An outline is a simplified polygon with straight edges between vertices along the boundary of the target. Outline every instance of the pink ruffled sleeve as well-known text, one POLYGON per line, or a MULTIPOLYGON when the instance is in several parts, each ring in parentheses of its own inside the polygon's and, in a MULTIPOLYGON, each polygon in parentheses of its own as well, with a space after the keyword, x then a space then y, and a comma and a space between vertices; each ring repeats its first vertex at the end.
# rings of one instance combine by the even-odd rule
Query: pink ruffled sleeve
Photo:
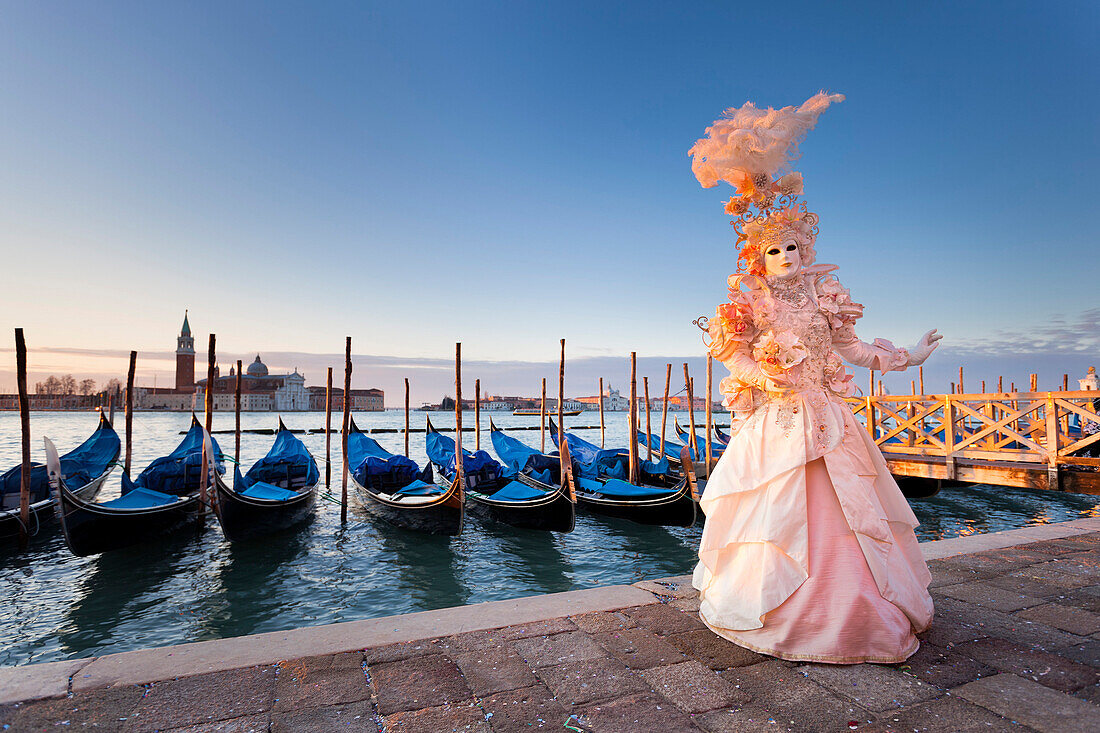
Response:
POLYGON ((876 339, 871 343, 862 342, 855 334, 854 323, 863 315, 863 305, 852 301, 848 290, 842 287, 835 277, 829 276, 817 285, 819 304, 830 320, 833 348, 844 360, 853 365, 873 369, 881 372, 900 371, 908 367, 910 358, 908 350, 896 347, 888 340, 876 339))

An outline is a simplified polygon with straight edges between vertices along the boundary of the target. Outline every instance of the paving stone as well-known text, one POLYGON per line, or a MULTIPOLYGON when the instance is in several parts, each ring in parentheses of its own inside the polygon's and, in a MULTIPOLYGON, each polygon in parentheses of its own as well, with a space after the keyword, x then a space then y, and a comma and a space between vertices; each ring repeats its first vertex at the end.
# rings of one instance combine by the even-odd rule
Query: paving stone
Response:
POLYGON ((546 687, 540 684, 530 687, 502 692, 481 699, 481 707, 488 719, 493 733, 512 733, 516 731, 523 731, 545 729, 557 731, 563 730, 563 723, 570 715, 546 687))
POLYGON ((863 733, 1022 733, 1028 729, 983 708, 952 696, 946 696, 942 698, 882 714, 872 724, 857 728, 863 733))
POLYGON ((1061 555, 1094 549, 1100 545, 1100 540, 1092 539, 1087 535, 1080 535, 1072 537, 1043 541, 1016 546, 1021 550, 1029 550, 1054 555, 1061 555))
POLYGON ((1038 548, 1027 549, 1020 546, 1015 546, 976 553, 993 560, 998 560, 1008 563, 1014 563, 1020 566, 1029 565, 1050 561, 1055 554, 1038 548))
POLYGON ((942 696, 945 691, 933 685, 889 667, 868 664, 852 665, 838 665, 808 664, 799 670, 824 687, 863 706, 872 711, 881 711, 903 707, 942 696))
POLYGON ((474 694, 478 696, 484 696, 503 691, 535 685, 537 681, 531 669, 516 650, 510 647, 501 646, 488 648, 451 656, 465 677, 467 683, 474 694))
POLYGON ((936 560, 927 563, 932 579, 929 587, 932 588, 979 580, 988 575, 979 573, 972 569, 949 564, 941 560, 936 560))
POLYGON ((0 727, 11 726, 3 730, 20 731, 32 731, 45 730, 64 720, 69 720, 68 729, 91 728, 108 731, 121 731, 146 690, 139 686, 126 686, 78 693, 62 698, 44 699, 2 707, 0 711, 0 727))
POLYGON ((331 655, 323 655, 282 661, 278 663, 280 675, 287 671, 302 675, 312 671, 346 669, 361 669, 364 655, 362 651, 358 651, 331 655))
POLYGON ((376 693, 378 711, 383 715, 448 703, 458 702, 469 699, 472 694, 455 663, 441 654, 434 654, 369 667, 371 681, 376 693))
POLYGON ((501 628, 491 630, 478 630, 450 636, 439 640, 435 646, 437 651, 442 651, 451 655, 493 647, 500 647, 506 642, 501 633, 501 628))
POLYGON ((524 624, 510 626, 497 630, 500 638, 506 640, 514 640, 562 633, 577 630, 576 626, 567 616, 524 624))
POLYGON ((1072 693, 1074 697, 1085 700, 1095 705, 1100 705, 1100 685, 1095 685, 1083 688, 1072 693))
POLYGON ((1086 636, 1100 632, 1100 615, 1076 608, 1055 604, 1045 604, 1020 611, 1016 615, 1021 618, 1045 624, 1077 635, 1086 636))
POLYGON ((905 672, 935 686, 946 690, 984 676, 990 676, 997 673, 996 669, 970 658, 955 650, 943 650, 927 643, 923 643, 917 652, 903 663, 891 666, 899 671, 905 672))
POLYGON ((1090 584, 1095 583, 1095 579, 1100 573, 1100 550, 1079 553, 1058 557, 1052 561, 1052 570, 1074 575, 1078 575, 1090 580, 1090 584))
POLYGON ((675 599, 668 604, 670 606, 676 609, 694 616, 698 616, 701 604, 701 598, 696 596, 687 598, 675 599))
POLYGON ((363 651, 363 661, 369 665, 387 663, 440 652, 441 639, 435 639, 411 642, 404 642, 367 648, 363 651))
POLYGON ((1027 649, 1001 639, 989 638, 958 646, 958 652, 993 667, 1002 672, 1010 672, 1063 692, 1069 692, 1100 682, 1100 671, 1051 653, 1027 649))
POLYGON ((467 702, 396 713, 384 717, 384 730, 388 733, 421 733, 446 731, 456 733, 490 733, 491 729, 481 709, 476 703, 467 702))
POLYGON ((1041 580, 1066 589, 1082 587, 1095 584, 1095 575, 1066 572, 1070 567, 1061 563, 1061 559, 1029 566, 1005 574, 1009 576, 1041 580))
POLYGON ((161 730, 237 718, 270 710, 274 702, 276 677, 274 667, 265 666, 211 673, 155 683, 149 686, 147 694, 137 705, 127 723, 127 730, 140 731, 161 730))
POLYGON ((952 691, 953 695, 985 708, 999 715, 1010 718, 1044 733, 1093 733, 1100 728, 1100 707, 1012 674, 1005 673, 975 681, 959 687, 952 691))
POLYGON ((576 631, 552 635, 521 639, 514 642, 514 647, 532 667, 539 667, 608 656, 607 652, 583 632, 576 631))
POLYGON ((1095 668, 1100 668, 1100 640, 1090 640, 1083 643, 1060 649, 1056 652, 1059 656, 1081 664, 1095 668))
POLYGON ((839 722, 847 729, 847 721, 867 722, 873 716, 866 708, 847 699, 841 698, 803 674, 800 667, 784 665, 780 660, 771 659, 755 665, 734 668, 721 672, 720 676, 740 691, 751 695, 752 701, 726 713, 714 712, 696 719, 699 726, 713 733, 724 733, 728 731, 785 730, 817 732, 836 729, 839 722))
POLYGON ((630 617, 637 625, 660 635, 666 635, 680 632, 707 628, 694 614, 684 612, 665 604, 651 604, 623 609, 623 613, 630 617))
MULTIPOLYGON (((987 555, 983 553, 975 553, 971 554, 954 556, 941 559, 940 562, 947 566, 972 571, 978 579, 981 579, 1003 574, 1016 570, 1028 564, 1009 561, 987 555)), ((1050 560, 1050 555, 1043 559, 1050 560)))
POLYGON ((645 670, 641 673, 654 689, 687 713, 700 713, 749 701, 752 697, 747 693, 735 687, 708 667, 697 661, 691 661, 645 670))
POLYGON ((1016 593, 1037 598, 1049 599, 1064 598, 1071 590, 1057 584, 1041 580, 1017 576, 1006 575, 986 579, 985 583, 1016 593))
POLYGON ((635 673, 620 662, 610 658, 599 658, 567 663, 538 669, 536 673, 539 678, 554 694, 562 705, 580 705, 599 700, 604 700, 640 691, 647 691, 649 687, 639 673, 635 673))
POLYGON ((676 663, 687 659, 678 649, 663 638, 642 629, 633 628, 593 635, 594 640, 606 649, 615 657, 633 669, 643 669, 676 663))
POLYGON ((737 645, 719 636, 708 629, 703 629, 668 635, 667 640, 682 652, 716 670, 726 669, 732 667, 746 666, 767 660, 767 657, 737 645))
POLYGON ((984 629, 975 622, 961 622, 943 618, 940 612, 942 602, 936 604, 936 615, 932 627, 917 636, 923 644, 930 644, 936 647, 949 650, 957 644, 975 640, 986 636, 984 629))
POLYGON ((361 666, 351 668, 308 670, 281 669, 276 682, 275 711, 283 711, 307 707, 332 705, 363 700, 370 697, 371 691, 365 674, 361 666))
POLYGON ((271 733, 328 733, 332 731, 344 729, 361 733, 382 733, 382 727, 368 700, 346 704, 308 708, 272 714, 271 733))
MULTIPOLYGON (((1044 650, 1051 650, 1085 642, 1087 638, 1076 635, 992 609, 985 609, 954 599, 948 598, 936 604, 937 616, 945 615, 968 619, 973 631, 979 631, 981 635, 1003 638, 1025 646, 1031 646, 1044 650)), ((936 642, 932 643, 943 646, 936 642)))
POLYGON ((569 617, 579 630, 591 634, 603 632, 616 631, 635 626, 634 621, 621 612, 615 611, 611 612, 593 612, 569 617))
POLYGON ((692 731, 699 730, 693 723, 690 717, 650 693, 633 695, 608 702, 590 705, 579 712, 578 717, 581 724, 598 733, 634 733, 666 731, 692 731))
POLYGON ((1009 612, 1043 604, 1045 600, 1020 594, 984 582, 972 582, 942 587, 938 589, 941 594, 976 605, 983 608, 990 608, 1005 612, 1009 612))
POLYGON ((1095 613, 1100 613, 1100 585, 1095 586, 1088 586, 1080 588, 1067 592, 1055 602, 1062 604, 1080 608, 1095 613))
POLYGON ((267 733, 270 725, 270 714, 263 713, 238 718, 177 728, 168 729, 163 733, 267 733))

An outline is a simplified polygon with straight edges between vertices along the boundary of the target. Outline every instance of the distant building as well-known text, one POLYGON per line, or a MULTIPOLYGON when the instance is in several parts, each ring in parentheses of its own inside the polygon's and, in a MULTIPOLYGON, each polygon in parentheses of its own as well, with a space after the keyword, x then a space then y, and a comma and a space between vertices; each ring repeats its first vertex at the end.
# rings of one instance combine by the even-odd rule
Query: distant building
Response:
MULTIPOLYGON (((255 359, 247 368, 241 378, 242 410, 249 409, 285 412, 290 411, 305 411, 310 409, 309 397, 305 389, 305 377, 295 369, 291 374, 271 375, 258 354, 255 359), (249 398, 247 404, 254 406, 246 408, 246 394, 249 398)), ((213 384, 214 405, 216 410, 234 409, 237 376, 233 367, 225 378, 216 372, 213 384)), ((199 391, 205 391, 207 380, 203 379, 195 383, 199 391)))
MULTIPOLYGON (((604 411, 625 411, 629 408, 630 401, 628 397, 624 397, 608 383, 603 396, 603 407, 604 411)), ((600 396, 577 397, 575 401, 585 406, 579 409, 595 410, 599 411, 600 396)))
POLYGON ((1079 384, 1079 390, 1084 391, 1091 391, 1100 390, 1100 380, 1097 375, 1096 367, 1088 367, 1088 369, 1086 377, 1078 380, 1079 384))
POLYGON ((201 396, 196 404, 195 383, 194 379, 195 361, 194 341, 189 323, 187 310, 180 333, 177 338, 175 386, 162 388, 152 387, 134 387, 134 409, 157 409, 181 411, 202 408, 201 396))
MULTIPOLYGON (((376 388, 352 389, 350 409, 354 411, 384 411, 384 391, 376 388)), ((322 386, 312 386, 306 390, 308 394, 309 409, 315 411, 325 411, 326 387, 322 386)), ((332 388, 332 408, 334 412, 344 410, 343 388, 332 388)))

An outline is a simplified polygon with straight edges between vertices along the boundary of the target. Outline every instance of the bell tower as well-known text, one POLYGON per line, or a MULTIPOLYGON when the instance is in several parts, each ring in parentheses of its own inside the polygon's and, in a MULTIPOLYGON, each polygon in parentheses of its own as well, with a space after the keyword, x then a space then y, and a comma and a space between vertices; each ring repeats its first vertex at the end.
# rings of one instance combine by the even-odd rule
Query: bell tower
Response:
POLYGON ((177 391, 194 392, 195 382, 194 376, 195 360, 194 342, 189 324, 186 309, 185 316, 180 334, 177 338, 176 361, 176 380, 175 387, 177 391))

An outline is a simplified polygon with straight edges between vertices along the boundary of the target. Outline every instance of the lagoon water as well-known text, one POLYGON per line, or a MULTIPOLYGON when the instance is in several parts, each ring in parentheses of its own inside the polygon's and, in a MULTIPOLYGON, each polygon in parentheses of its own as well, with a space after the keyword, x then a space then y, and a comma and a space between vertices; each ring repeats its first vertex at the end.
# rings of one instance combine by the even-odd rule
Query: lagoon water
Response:
MULTIPOLYGON (((338 504, 322 499, 315 520, 295 531, 236 546, 226 542, 212 517, 202 532, 186 532, 169 541, 86 558, 72 557, 54 522, 32 541, 30 551, 20 554, 11 547, 0 548, 0 667, 99 655, 148 647, 323 624, 690 573, 702 525, 688 529, 650 527, 578 513, 575 532, 565 535, 525 531, 469 520, 461 537, 439 538, 399 530, 373 519, 351 504, 348 524, 340 526, 338 504)), ((982 486, 945 490, 935 497, 911 502, 922 524, 917 534, 922 541, 1100 515, 1100 497, 982 486)), ((137 413, 134 418, 134 473, 174 447, 191 420, 185 413, 137 413)), ((43 460, 41 436, 51 437, 63 453, 83 441, 97 425, 95 413, 42 413, 32 414, 32 457, 43 460)), ((0 471, 19 461, 19 414, 0 411, 0 471)), ((355 420, 363 430, 403 427, 403 412, 357 413, 355 420)), ((245 467, 264 455, 273 437, 244 434, 241 441, 241 461, 245 467)), ((607 414, 607 446, 625 445, 628 430, 625 412, 607 414)), ((282 416, 290 429, 323 428, 324 413, 292 413, 282 416)), ((243 413, 242 428, 275 428, 278 420, 273 413, 243 413)), ((300 436, 324 469, 325 435, 307 434, 300 436)), ((333 494, 338 502, 340 483, 339 435, 333 435, 333 494)), ((537 418, 497 414, 493 419, 502 427, 538 424, 537 418)), ((401 433, 383 433, 372 436, 393 452, 404 451, 401 433)), ((410 436, 411 457, 424 464, 424 434, 410 436)), ((599 425, 596 412, 566 419, 567 427, 599 425)), ((233 414, 216 413, 214 430, 233 429, 233 414)), ((117 469, 100 495, 101 501, 118 495, 117 469)), ((437 427, 454 426, 453 414, 429 413, 437 427)), ((537 447, 539 430, 516 432, 515 436, 537 447)), ((482 414, 482 447, 490 451, 487 413, 482 414)), ((233 435, 214 435, 231 456, 233 435)), ((583 438, 599 443, 599 430, 578 430, 583 438)), ((413 428, 424 427, 424 413, 413 412, 413 428)), ((464 447, 473 446, 473 433, 463 433, 464 447)), ((466 413, 463 426, 473 427, 473 413, 466 413)), ((121 436, 124 422, 119 412, 115 425, 121 436)))

